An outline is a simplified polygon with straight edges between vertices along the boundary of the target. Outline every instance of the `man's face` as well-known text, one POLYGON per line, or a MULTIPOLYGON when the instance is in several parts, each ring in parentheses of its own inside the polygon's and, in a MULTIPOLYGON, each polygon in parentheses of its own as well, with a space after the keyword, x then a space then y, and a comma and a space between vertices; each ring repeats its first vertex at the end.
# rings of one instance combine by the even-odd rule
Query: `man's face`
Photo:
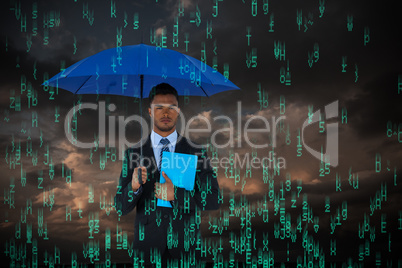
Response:
POLYGON ((155 95, 153 100, 149 109, 149 114, 153 121, 153 127, 155 132, 163 136, 168 135, 174 131, 176 127, 177 120, 180 110, 178 107, 178 101, 174 95, 170 94, 163 95, 159 94, 160 95, 155 95))

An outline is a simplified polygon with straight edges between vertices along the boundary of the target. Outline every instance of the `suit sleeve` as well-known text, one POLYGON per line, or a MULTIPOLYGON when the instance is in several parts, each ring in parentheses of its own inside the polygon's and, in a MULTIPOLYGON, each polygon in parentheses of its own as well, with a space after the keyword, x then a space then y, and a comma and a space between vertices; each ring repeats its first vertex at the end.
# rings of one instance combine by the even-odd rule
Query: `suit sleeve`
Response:
POLYGON ((175 198, 174 202, 177 203, 178 207, 185 211, 194 210, 196 206, 201 210, 214 210, 219 209, 220 205, 220 193, 219 186, 216 175, 205 152, 200 154, 197 166, 197 170, 194 188, 191 192, 183 188, 175 187, 175 198))
POLYGON ((125 215, 132 211, 136 205, 142 193, 141 189, 137 194, 133 192, 131 183, 133 172, 135 166, 131 166, 132 164, 130 158, 129 150, 125 150, 125 156, 123 162, 122 169, 119 180, 119 184, 117 190, 115 198, 115 207, 117 212, 121 215, 125 215))

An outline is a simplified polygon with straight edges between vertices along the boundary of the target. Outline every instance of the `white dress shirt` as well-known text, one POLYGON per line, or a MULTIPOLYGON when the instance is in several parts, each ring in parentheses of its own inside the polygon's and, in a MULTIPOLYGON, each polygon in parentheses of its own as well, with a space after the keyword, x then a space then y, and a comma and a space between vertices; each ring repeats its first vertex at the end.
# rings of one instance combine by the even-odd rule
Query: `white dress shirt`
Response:
MULTIPOLYGON (((159 169, 160 159, 160 154, 163 146, 164 145, 160 144, 160 140, 165 137, 163 137, 152 130, 151 134, 150 136, 154 154, 156 163, 157 163, 159 169)), ((169 151, 174 153, 178 135, 176 130, 166 137, 169 141, 170 143, 168 144, 169 150, 169 151)))

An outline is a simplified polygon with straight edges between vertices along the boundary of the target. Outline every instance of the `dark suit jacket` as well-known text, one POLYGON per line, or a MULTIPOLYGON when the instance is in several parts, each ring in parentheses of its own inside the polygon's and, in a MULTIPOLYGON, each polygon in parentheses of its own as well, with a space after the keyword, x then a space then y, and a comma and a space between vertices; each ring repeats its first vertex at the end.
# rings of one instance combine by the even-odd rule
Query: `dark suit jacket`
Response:
POLYGON ((115 200, 116 210, 124 216, 136 208, 136 215, 134 229, 134 251, 133 260, 134 264, 144 261, 144 265, 155 261, 158 256, 162 256, 167 246, 170 256, 181 260, 183 255, 187 255, 191 258, 200 260, 201 238, 199 231, 201 220, 199 210, 214 210, 220 207, 219 199, 220 195, 219 186, 217 180, 205 151, 191 146, 185 137, 178 135, 175 152, 198 155, 198 160, 194 191, 188 191, 183 188, 175 187, 175 199, 173 208, 157 207, 157 199, 154 195, 154 183, 159 182, 160 174, 156 164, 150 137, 143 146, 144 166, 146 166, 148 175, 146 183, 142 185, 142 190, 137 195, 133 193, 131 185, 132 176, 134 168, 138 167, 140 148, 130 148, 126 150, 118 188, 115 200))

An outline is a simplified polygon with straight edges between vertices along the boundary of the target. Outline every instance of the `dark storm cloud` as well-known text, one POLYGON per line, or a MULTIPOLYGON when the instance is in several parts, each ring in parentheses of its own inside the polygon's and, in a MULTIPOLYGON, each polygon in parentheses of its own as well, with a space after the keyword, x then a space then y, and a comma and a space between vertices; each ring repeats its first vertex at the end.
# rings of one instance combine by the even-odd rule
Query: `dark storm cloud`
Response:
MULTIPOLYGON (((242 88, 241 92, 234 93, 244 104, 255 105, 257 97, 257 81, 268 91, 273 100, 286 89, 286 101, 322 106, 336 99, 343 99, 348 92, 355 91, 369 80, 362 74, 379 66, 385 69, 393 68, 395 64, 389 65, 385 57, 375 57, 374 48, 379 49, 380 41, 388 39, 380 25, 369 21, 371 15, 389 21, 393 17, 386 15, 391 7, 377 9, 375 5, 360 1, 349 4, 327 2, 323 17, 319 19, 318 2, 313 5, 306 3, 294 3, 291 8, 272 1, 269 8, 275 15, 275 29, 274 33, 269 33, 268 19, 270 15, 251 17, 251 3, 242 4, 239 0, 230 7, 231 13, 224 9, 226 3, 219 3, 222 11, 217 17, 226 23, 215 25, 212 34, 212 39, 217 39, 218 49, 218 57, 221 69, 223 62, 231 62, 230 72, 232 80, 242 88), (287 66, 286 61, 275 60, 273 51, 274 47, 274 41, 286 42, 286 58, 290 63, 290 69, 292 77, 292 86, 285 86, 279 83, 279 68, 287 66), (299 31, 296 21, 296 10, 303 10, 303 16, 307 17, 309 12, 313 14, 313 25, 305 32, 299 31), (249 70, 246 66, 246 52, 250 53, 252 48, 257 48, 257 68, 249 70), (319 45, 320 57, 317 63, 314 63, 312 68, 308 67, 308 52, 312 53, 315 42, 319 45), (363 44, 363 31, 366 26, 370 26, 372 39, 366 48, 363 44), (349 14, 354 16, 354 28, 352 32, 347 32, 347 18, 349 14), (355 88, 349 86, 355 79, 355 63, 359 71, 358 83, 355 88), (347 73, 342 73, 342 56, 347 56, 347 73), (250 29, 250 46, 247 45, 248 39, 246 35, 248 25, 250 29), (224 47, 219 45, 223 41, 232 45, 224 47), (231 55, 239 55, 235 60, 231 55), (255 98, 244 98, 251 95, 255 98)), ((396 53, 397 49, 396 42, 389 42, 390 54, 396 53)), ((219 103, 224 107, 231 103, 231 98, 222 98, 219 103)), ((211 56, 207 59, 211 62, 212 41, 207 46, 211 56)), ((204 30, 198 39, 205 40, 204 30)), ((396 24, 390 24, 391 29, 395 29, 396 24)), ((210 10, 204 10, 208 17, 210 10)), ((262 13, 260 4, 258 12, 262 13)))
POLYGON ((53 168, 53 171, 48 167, 44 169, 40 170, 31 171, 26 174, 27 183, 36 186, 40 185, 40 187, 46 188, 50 187, 55 188, 65 188, 66 186, 66 178, 65 178, 69 171, 68 165, 64 165, 64 174, 62 174, 62 164, 54 164, 52 168, 53 168), (42 180, 37 179, 42 177, 42 180), (52 178, 49 177, 52 176, 52 178))
POLYGON ((398 73, 385 73, 382 76, 371 81, 364 86, 362 92, 357 95, 354 99, 348 101, 347 105, 349 112, 350 121, 356 129, 359 136, 363 138, 368 138, 379 135, 385 137, 387 132, 387 126, 388 122, 391 122, 392 128, 392 133, 396 130, 394 126, 399 124, 399 121, 402 116, 402 110, 400 106, 402 95, 398 94, 398 73))
MULTIPOLYGON (((337 183, 335 178, 324 178, 321 183, 303 185, 303 192, 314 198, 314 196, 322 198, 321 202, 323 201, 325 196, 330 197, 331 201, 340 206, 342 200, 348 201, 351 205, 366 204, 369 208, 369 199, 374 197, 377 191, 381 191, 381 185, 387 185, 387 191, 389 195, 397 195, 400 187, 397 180, 397 185, 394 185, 394 170, 387 171, 386 169, 379 173, 375 173, 375 171, 367 172, 356 172, 348 174, 340 175, 340 185, 337 190, 337 183)), ((395 174, 399 174, 402 170, 397 170, 395 174)))
MULTIPOLYGON (((1 98, 2 98, 1 104, 2 108, 6 108, 12 104, 9 98, 12 94, 9 92, 13 90, 16 97, 21 96, 21 108, 23 109, 28 106, 27 89, 25 92, 21 92, 21 84, 25 79, 26 88, 28 88, 28 84, 31 84, 37 96, 37 105, 31 108, 38 112, 49 108, 48 107, 47 103, 51 103, 51 98, 56 98, 57 94, 57 89, 54 89, 54 94, 47 92, 45 92, 41 85, 44 81, 44 73, 48 71, 49 78, 60 70, 60 61, 67 59, 67 66, 73 63, 73 61, 68 61, 68 58, 62 55, 59 55, 50 62, 40 62, 35 59, 25 51, 17 50, 12 46, 7 48, 7 53, 4 43, 1 43, 2 62, 1 69, 2 83, 2 88, 6 93, 6 89, 9 89, 8 94, 2 94, 1 98)), ((73 99, 70 94, 59 89, 59 93, 61 96, 58 100, 59 107, 62 109, 66 106, 71 104, 73 99)))

